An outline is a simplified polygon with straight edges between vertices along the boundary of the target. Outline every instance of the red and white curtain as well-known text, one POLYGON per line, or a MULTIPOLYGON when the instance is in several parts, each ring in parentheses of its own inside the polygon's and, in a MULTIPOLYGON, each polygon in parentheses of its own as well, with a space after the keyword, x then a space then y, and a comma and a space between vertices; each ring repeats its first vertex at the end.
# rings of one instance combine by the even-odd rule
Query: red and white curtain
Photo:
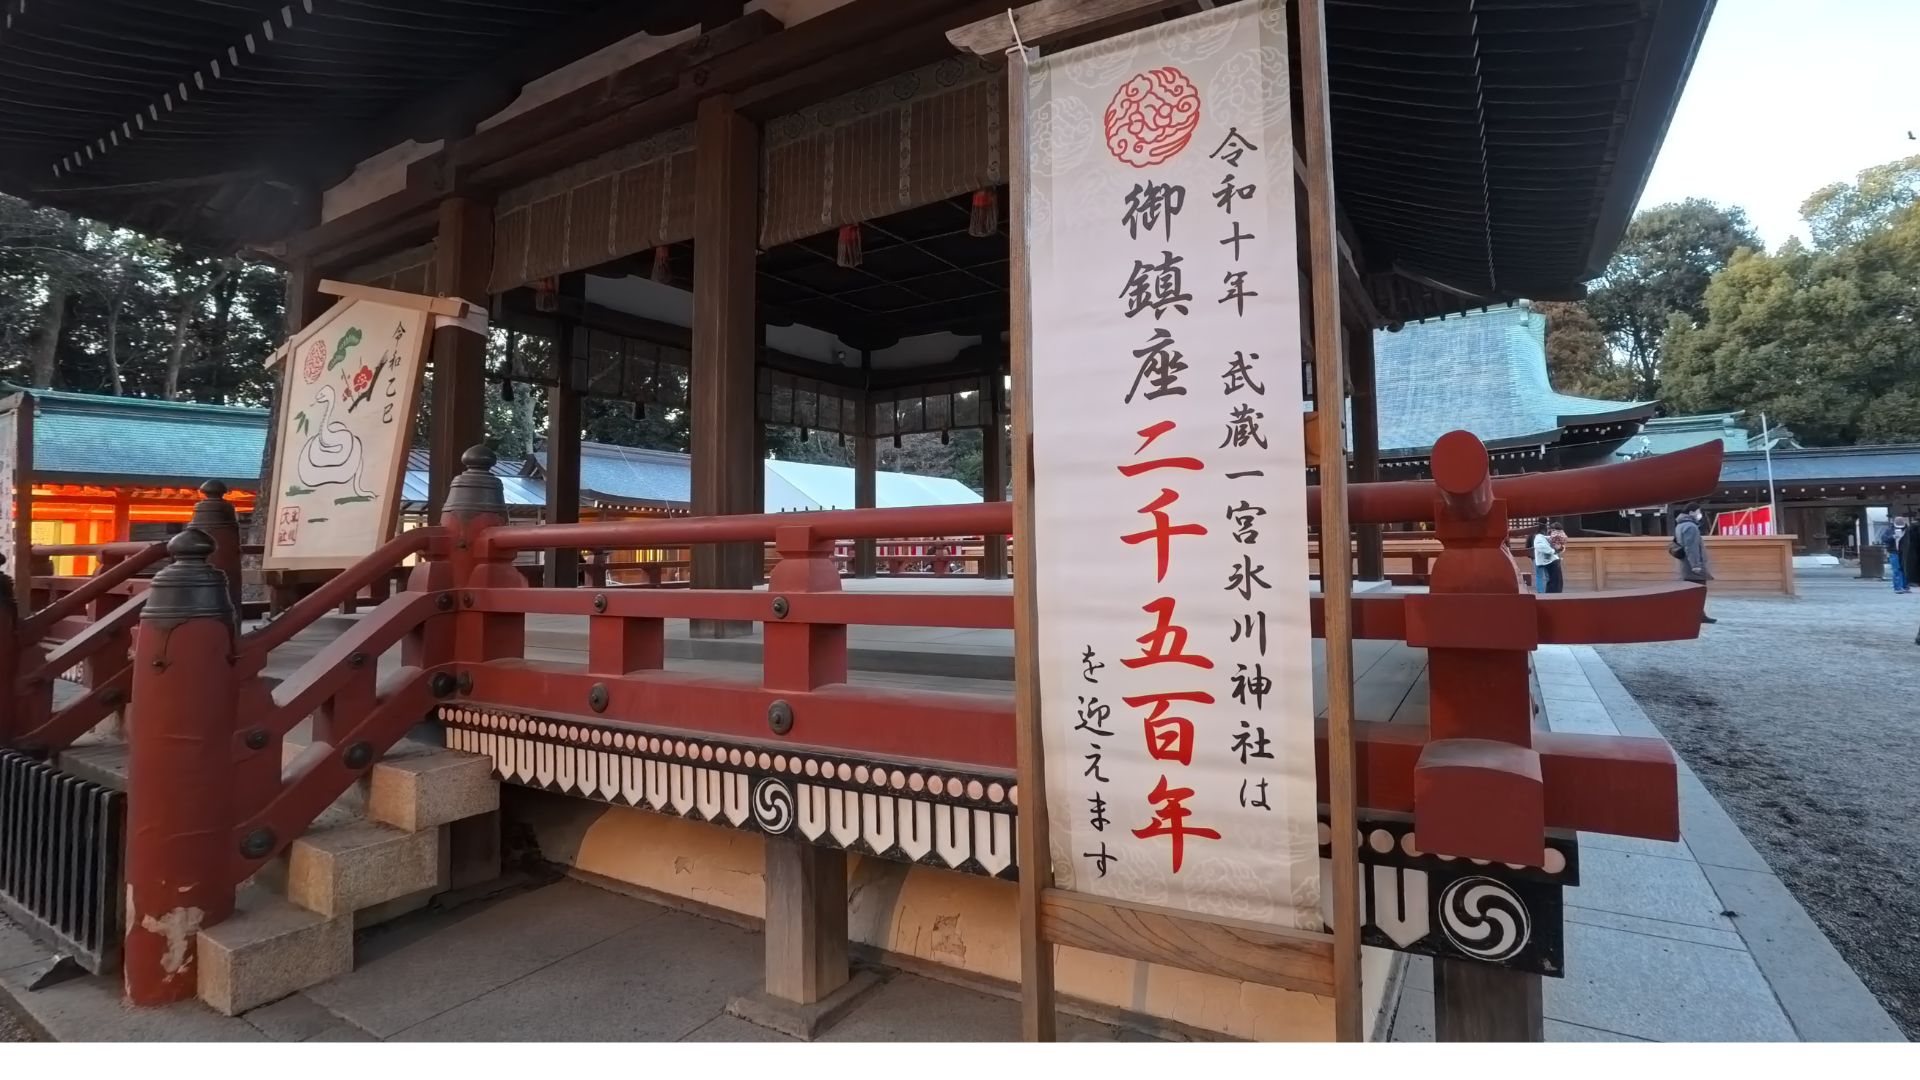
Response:
POLYGON ((1718 513, 1716 517, 1715 532, 1720 535, 1773 535, 1772 507, 1764 506, 1745 510, 1718 513))

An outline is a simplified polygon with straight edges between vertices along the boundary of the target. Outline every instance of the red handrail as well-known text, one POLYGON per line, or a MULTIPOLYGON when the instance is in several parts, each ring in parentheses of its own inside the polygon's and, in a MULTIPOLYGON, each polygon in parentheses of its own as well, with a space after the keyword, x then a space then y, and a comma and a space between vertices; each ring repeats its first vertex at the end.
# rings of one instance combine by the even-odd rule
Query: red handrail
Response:
MULTIPOLYGON (((1491 478, 1492 497, 1506 501, 1509 518, 1598 513, 1630 506, 1660 505, 1690 500, 1716 487, 1725 448, 1717 442, 1648 458, 1582 469, 1491 478)), ((1355 524, 1425 521, 1433 518, 1437 492, 1432 480, 1358 484, 1349 487, 1349 518, 1355 524)), ((1319 487, 1307 488, 1308 522, 1319 525, 1319 487)))
POLYGON ((243 656, 261 656, 285 643, 366 587, 386 576, 406 558, 424 551, 444 532, 438 526, 403 532, 298 601, 277 619, 249 633, 242 639, 240 651, 243 656))
POLYGON ((802 527, 811 529, 817 537, 833 539, 883 539, 906 535, 948 536, 1007 535, 1012 531, 1013 514, 1010 502, 784 514, 769 514, 532 526, 501 526, 486 531, 476 545, 483 558, 489 549, 508 551, 549 548, 659 547, 706 543, 772 541, 779 529, 802 527))
POLYGON ((91 602, 111 593, 118 586, 132 579, 141 571, 159 561, 166 553, 165 545, 154 543, 141 545, 106 545, 106 548, 130 547, 122 561, 101 571, 78 589, 63 596, 23 621, 20 628, 22 643, 38 641, 48 628, 69 617, 81 613, 91 602))

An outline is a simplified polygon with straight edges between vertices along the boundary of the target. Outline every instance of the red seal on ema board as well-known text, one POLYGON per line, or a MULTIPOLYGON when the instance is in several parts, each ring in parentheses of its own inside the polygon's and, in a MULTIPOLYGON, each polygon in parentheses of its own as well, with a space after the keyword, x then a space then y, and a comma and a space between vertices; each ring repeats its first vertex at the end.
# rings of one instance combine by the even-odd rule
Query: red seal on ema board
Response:
POLYGON ((1200 117, 1200 96, 1192 81, 1177 68, 1166 66, 1135 74, 1120 86, 1105 112, 1105 132, 1108 149, 1116 158, 1138 169, 1164 163, 1185 148, 1197 129, 1200 117))
POLYGON ((323 373, 328 354, 324 340, 316 338, 307 349, 304 359, 302 373, 303 381, 310 384, 316 382, 323 373))

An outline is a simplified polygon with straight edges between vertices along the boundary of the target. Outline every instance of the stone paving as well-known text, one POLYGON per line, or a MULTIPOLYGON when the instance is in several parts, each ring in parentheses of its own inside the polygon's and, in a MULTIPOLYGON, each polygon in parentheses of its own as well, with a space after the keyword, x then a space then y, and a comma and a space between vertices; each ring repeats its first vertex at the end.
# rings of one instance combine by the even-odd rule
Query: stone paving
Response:
MULTIPOLYGON (((726 1002, 760 981, 761 943, 758 932, 566 880, 446 910, 433 909, 362 936, 356 972, 240 1018, 221 1017, 195 1004, 137 1012, 121 1007, 113 980, 83 979, 28 993, 23 985, 46 953, 0 918, 0 990, 29 1009, 38 1027, 62 1040, 777 1040, 783 1037, 725 1015, 726 1002)), ((1567 977, 1544 982, 1548 1039, 1560 1041, 1898 1040, 1901 1033, 1685 763, 1680 769, 1683 839, 1675 844, 1582 835, 1582 885, 1567 892, 1567 977)), ((1002 987, 990 992, 892 971, 885 983, 824 1037, 826 1041, 1002 1040, 1017 1037, 1017 1007, 1002 987)), ((1534 660, 1546 726, 1555 731, 1658 736, 1645 714, 1591 647, 1546 647, 1534 660)), ((1355 643, 1362 711, 1369 720, 1410 716, 1424 704, 1424 656, 1395 643, 1355 643)), ((1413 958, 1379 1030, 1398 1042, 1432 1039, 1432 967, 1413 958)), ((1087 1041, 1158 1036, 1075 1017, 1062 1017, 1062 1038, 1087 1041)))
MULTIPOLYGON (((1670 843, 1581 833, 1581 886, 1567 890, 1566 977, 1542 984, 1549 1041, 1901 1041, 1896 1026, 1689 768, 1681 764, 1682 840, 1670 843)), ((1546 725, 1551 731, 1658 736, 1658 732, 1592 648, 1549 645, 1534 657, 1546 725)), ((1390 1033, 1396 1042, 1433 1039, 1432 967, 1420 959, 1409 965, 1390 1033)))

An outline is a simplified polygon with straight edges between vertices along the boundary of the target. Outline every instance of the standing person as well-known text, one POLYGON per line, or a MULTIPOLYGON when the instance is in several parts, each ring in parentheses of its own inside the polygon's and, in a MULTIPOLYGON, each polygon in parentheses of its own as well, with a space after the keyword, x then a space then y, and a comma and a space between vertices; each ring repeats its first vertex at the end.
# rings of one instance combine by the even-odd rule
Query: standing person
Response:
MULTIPOLYGON (((1897 546, 1894 561, 1908 582, 1920 579, 1920 536, 1910 527, 1905 529, 1897 546)), ((1916 633, 1915 645, 1920 646, 1920 633, 1916 633)))
POLYGON ((1564 591, 1564 565, 1563 557, 1568 537, 1561 523, 1557 521, 1549 521, 1546 526, 1548 540, 1555 554, 1555 558, 1548 568, 1547 590, 1549 594, 1557 594, 1564 591))
POLYGON ((1906 594, 1910 592, 1910 583, 1912 579, 1907 572, 1901 554, 1903 539, 1909 531, 1909 519, 1905 516, 1896 516, 1891 526, 1883 537, 1883 545, 1888 553, 1888 561, 1891 572, 1893 591, 1898 594, 1906 594))
POLYGON ((1549 533, 1552 523, 1544 523, 1532 532, 1530 543, 1534 566, 1534 593, 1543 594, 1558 590, 1551 587, 1558 577, 1560 554, 1551 541, 1549 533))
MULTIPOLYGON (((1708 563, 1702 531, 1703 512, 1699 504, 1691 504, 1682 513, 1676 525, 1670 550, 1681 562, 1681 576, 1683 580, 1704 585, 1713 579, 1708 563)), ((1718 621, 1702 611, 1702 624, 1712 624, 1718 621)))

